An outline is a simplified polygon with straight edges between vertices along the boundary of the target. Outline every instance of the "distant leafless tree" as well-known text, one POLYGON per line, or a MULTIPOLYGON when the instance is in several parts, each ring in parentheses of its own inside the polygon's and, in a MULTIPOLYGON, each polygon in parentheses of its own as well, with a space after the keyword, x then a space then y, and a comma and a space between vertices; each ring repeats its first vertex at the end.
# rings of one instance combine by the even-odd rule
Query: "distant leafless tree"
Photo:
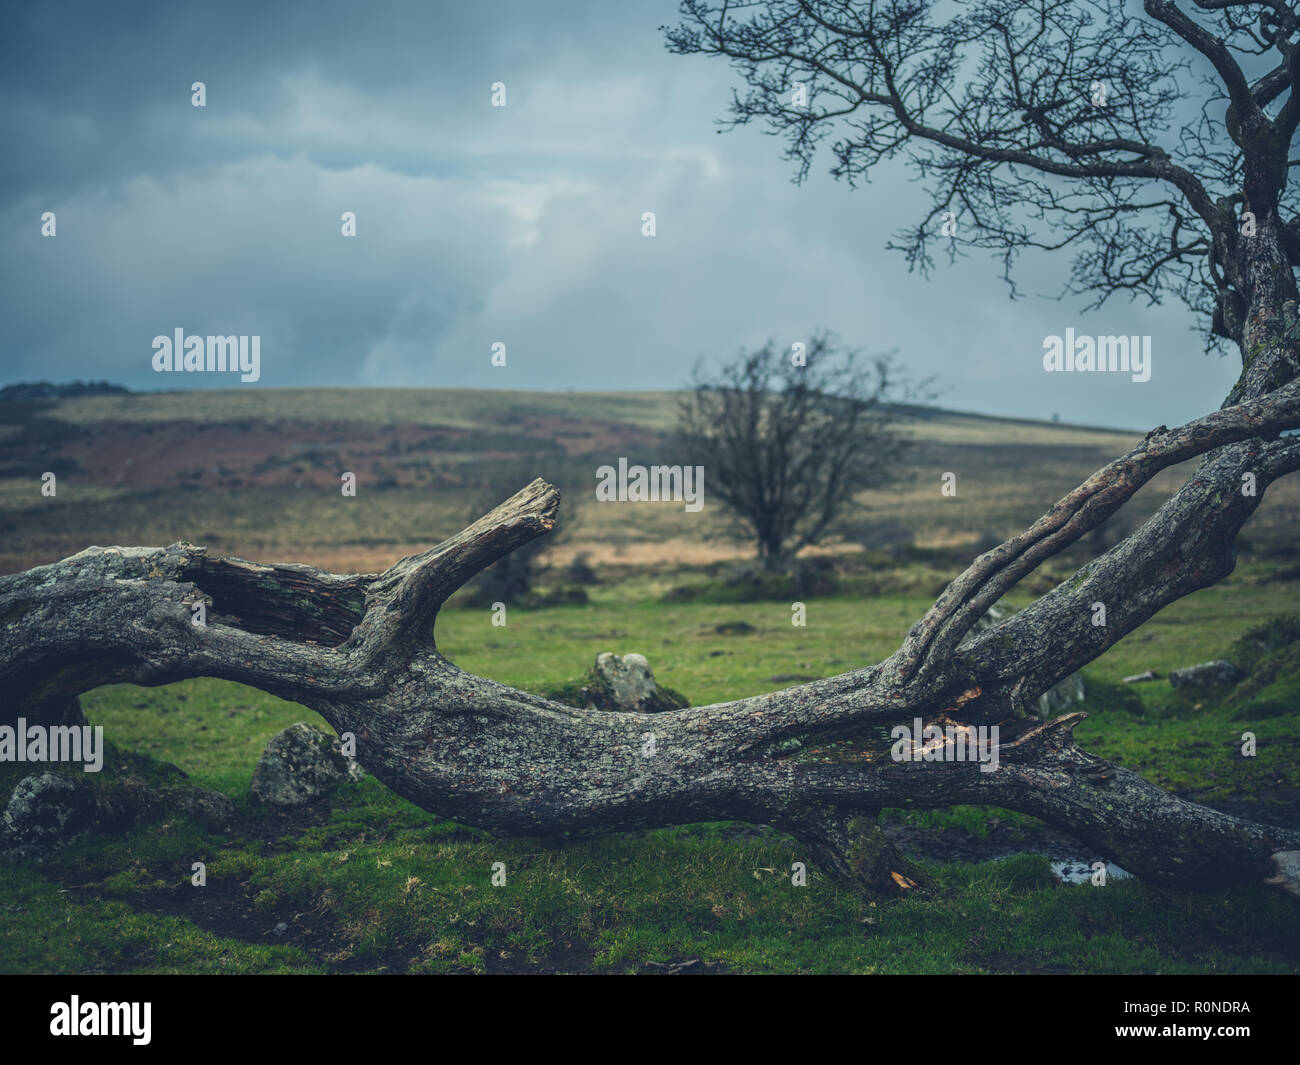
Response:
POLYGON ((724 504, 742 532, 756 541, 760 561, 769 571, 787 568, 798 551, 841 529, 845 520, 858 509, 854 497, 863 490, 888 482, 906 441, 896 432, 899 408, 890 401, 915 398, 920 387, 895 378, 892 356, 879 356, 863 366, 857 354, 840 347, 832 334, 824 331, 810 337, 800 366, 793 352, 774 349, 773 341, 754 351, 744 352, 710 376, 697 368, 693 385, 679 405, 678 434, 688 461, 704 466, 709 497, 724 504))

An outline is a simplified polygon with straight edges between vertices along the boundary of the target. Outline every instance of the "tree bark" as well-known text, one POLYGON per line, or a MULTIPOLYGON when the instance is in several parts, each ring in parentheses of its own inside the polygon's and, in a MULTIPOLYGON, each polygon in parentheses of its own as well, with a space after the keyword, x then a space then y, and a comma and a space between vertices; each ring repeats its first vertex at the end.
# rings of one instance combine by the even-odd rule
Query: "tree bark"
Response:
POLYGON ((1201 887, 1265 879, 1295 893, 1300 832, 1251 823, 1180 799, 1077 748, 1070 735, 1083 713, 1038 723, 1024 713, 1038 693, 1093 658, 1165 605, 1232 570, 1232 539, 1273 479, 1300 466, 1300 440, 1273 436, 1300 423, 1300 389, 1294 384, 1172 430, 1155 433, 1066 496, 1026 532, 976 559, 883 663, 780 692, 708 706, 651 715, 576 709, 464 672, 437 652, 433 628, 439 608, 473 573, 552 527, 559 506, 556 489, 539 479, 458 535, 377 575, 338 575, 299 565, 266 565, 209 555, 184 541, 165 548, 92 547, 57 563, 0 578, 0 719, 47 720, 66 713, 78 694, 106 683, 161 684, 199 675, 242 682, 313 708, 337 730, 356 735, 358 760, 394 791, 430 811, 505 835, 632 829, 723 819, 778 825, 797 835, 823 871, 866 892, 921 879, 875 836, 869 820, 884 806, 924 808, 974 802, 1020 810, 1067 829, 1103 855, 1154 881, 1201 887), (1161 469, 1212 449, 1214 454, 1141 530, 1037 602, 966 644, 961 642, 983 611, 1033 568, 1103 521, 1161 469), (972 762, 894 762, 862 739, 889 724, 918 717, 1011 725, 993 773, 972 762), (782 740, 801 738, 804 750, 838 744, 831 761, 781 755, 782 740), (1108 602, 1107 626, 1093 627, 1091 603, 1108 602), (1255 473, 1259 495, 1239 492, 1242 471, 1255 473), (192 624, 193 605, 206 603, 207 626, 192 624), (642 755, 646 733, 655 733, 655 755, 642 755))

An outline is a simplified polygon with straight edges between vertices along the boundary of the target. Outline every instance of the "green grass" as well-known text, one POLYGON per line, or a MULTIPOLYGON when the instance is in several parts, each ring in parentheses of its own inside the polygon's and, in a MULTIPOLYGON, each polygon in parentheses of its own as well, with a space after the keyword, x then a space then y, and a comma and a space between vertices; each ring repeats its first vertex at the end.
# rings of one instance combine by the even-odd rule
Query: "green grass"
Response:
MULTIPOLYGON (((160 774, 173 762, 196 784, 232 795, 256 831, 210 834, 179 816, 78 845, 44 862, 0 865, 0 970, 11 972, 309 972, 342 971, 473 972, 525 969, 636 971, 645 964, 694 958, 729 972, 1295 972, 1300 966, 1300 908, 1258 887, 1204 895, 1126 881, 1100 888, 1056 886, 1041 857, 1026 855, 976 865, 921 863, 936 883, 930 894, 872 903, 837 888, 812 867, 807 888, 790 884, 791 863, 807 860, 796 841, 775 831, 723 823, 583 839, 499 840, 421 811, 371 779, 341 787, 326 806, 297 817, 268 814, 247 802, 252 769, 267 739, 296 720, 323 722, 307 709, 226 681, 196 680, 159 688, 105 687, 82 699, 88 715, 114 744, 105 773, 160 774), (207 863, 207 887, 189 884, 194 861, 207 863), (490 884, 495 861, 506 864, 506 885, 490 884)), ((791 627, 789 603, 664 603, 660 597, 675 579, 648 575, 620 586, 595 586, 590 606, 509 612, 507 628, 493 628, 488 610, 448 609, 439 622, 438 647, 464 668, 533 691, 579 678, 601 650, 647 654, 658 679, 698 705, 778 689, 778 675, 827 676, 887 655, 931 600, 924 593, 808 600, 806 629, 791 627), (753 632, 724 636, 717 626, 743 620, 753 632)), ((1265 618, 1294 609, 1294 585, 1256 582, 1260 574, 1248 568, 1168 609, 1087 668, 1089 718, 1076 730, 1081 745, 1191 797, 1282 810, 1300 785, 1294 742, 1298 710, 1254 720, 1250 701, 1186 703, 1163 681, 1122 688, 1119 678, 1149 667, 1160 671, 1227 654, 1237 639, 1265 618), (1263 741, 1254 760, 1240 757, 1240 735, 1249 728, 1263 741)), ((1033 818, 975 807, 890 815, 983 838, 992 817, 1027 827, 1033 818)))
POLYGON ((80 898, 78 891, 62 890, 33 868, 0 864, 0 966, 5 972, 50 973, 151 973, 322 972, 324 968, 299 949, 249 944, 212 935, 186 919, 137 911, 121 901, 95 897, 80 898))
POLYGON ((839 889, 813 871, 806 888, 790 884, 791 862, 805 859, 794 841, 772 833, 737 841, 722 824, 580 841, 460 840, 433 817, 395 808, 362 786, 356 796, 342 796, 327 825, 278 842, 283 848, 197 838, 188 830, 137 832, 120 843, 63 855, 47 874, 78 885, 65 893, 31 869, 0 869, 0 892, 9 902, 0 914, 0 950, 6 971, 309 972, 343 968, 365 971, 457 972, 536 967, 634 972, 645 963, 697 958, 734 972, 891 973, 1012 971, 1131 972, 1288 972, 1296 965, 1277 945, 1300 938, 1300 916, 1288 902, 1253 888, 1213 895, 1172 893, 1129 881, 1101 888, 1056 886, 1043 858, 1028 855, 976 865, 923 865, 936 881, 932 894, 873 904, 839 889), (251 944, 211 934, 182 919, 146 913, 119 900, 234 888, 254 935, 281 921, 292 922, 302 948, 251 944), (191 856, 208 854, 208 888, 185 887, 191 856), (506 864, 507 884, 493 888, 489 876, 494 861, 506 864))

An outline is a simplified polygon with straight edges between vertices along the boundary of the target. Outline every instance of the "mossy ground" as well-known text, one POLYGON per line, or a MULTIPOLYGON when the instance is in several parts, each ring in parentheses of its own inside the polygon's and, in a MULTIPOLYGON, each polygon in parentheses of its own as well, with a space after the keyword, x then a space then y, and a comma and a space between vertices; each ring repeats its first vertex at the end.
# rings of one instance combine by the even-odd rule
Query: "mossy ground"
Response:
MULTIPOLYGON (((806 889, 791 886, 791 863, 806 860, 795 840, 774 831, 728 822, 587 839, 499 840, 419 810, 371 779, 341 786, 328 802, 289 816, 259 808, 246 797, 256 758, 270 736, 297 720, 321 722, 311 711, 248 688, 210 679, 152 689, 116 685, 90 693, 82 704, 114 745, 96 787, 114 788, 124 775, 165 778, 176 764, 197 784, 232 796, 243 821, 230 835, 208 833, 180 815, 79 844, 46 861, 0 865, 0 970, 11 972, 330 972, 641 971, 646 963, 698 958, 716 972, 1295 972, 1300 970, 1300 907, 1260 887, 1204 894, 1117 880, 1102 888, 1057 886, 1042 856, 1024 855, 979 864, 919 862, 934 884, 927 894, 871 903, 831 885, 813 866, 806 889), (193 862, 206 862, 207 887, 190 886, 193 862), (506 863, 506 885, 491 885, 494 862, 506 863)), ((493 628, 488 611, 449 609, 439 622, 439 647, 462 667, 534 691, 582 676, 599 651, 645 653, 660 680, 699 705, 782 687, 772 676, 826 676, 885 656, 929 602, 929 587, 867 599, 849 592, 807 602, 807 628, 792 627, 789 602, 727 604, 661 601, 677 578, 648 576, 595 588, 590 606, 511 612, 508 628, 493 628), (723 635, 715 630, 727 621, 745 621, 754 631, 723 635)), ((1167 609, 1088 668, 1090 716, 1075 732, 1082 745, 1190 798, 1292 825, 1300 808, 1299 707, 1292 645, 1261 650, 1255 666, 1278 659, 1270 681, 1214 699, 1187 700, 1164 681, 1121 687, 1125 675, 1232 655, 1235 641, 1262 620, 1295 610, 1296 588, 1245 565, 1234 576, 1167 609), (1241 734, 1257 735, 1257 757, 1240 756, 1241 734)), ((1034 819, 1004 811, 962 806, 946 811, 890 812, 891 821, 982 838, 992 827, 1033 832, 1034 819)))

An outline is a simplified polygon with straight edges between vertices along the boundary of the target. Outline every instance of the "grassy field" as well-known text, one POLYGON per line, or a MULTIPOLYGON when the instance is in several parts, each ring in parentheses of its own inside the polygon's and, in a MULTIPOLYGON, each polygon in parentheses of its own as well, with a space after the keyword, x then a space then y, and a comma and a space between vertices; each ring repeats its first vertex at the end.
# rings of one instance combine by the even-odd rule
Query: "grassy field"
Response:
MULTIPOLYGON (((745 556, 750 545, 727 539, 724 518, 714 505, 690 514, 679 504, 602 505, 595 500, 596 467, 627 457, 630 462, 656 462, 668 453, 675 401, 672 393, 534 393, 366 389, 267 390, 84 397, 45 403, 0 403, 0 573, 58 560, 91 544, 164 544, 185 538, 219 553, 266 561, 300 561, 351 573, 378 571, 463 527, 488 483, 500 486, 501 498, 540 475, 560 486, 568 538, 559 555, 585 554, 602 563, 701 562, 745 556), (343 471, 357 474, 356 498, 340 495, 343 471), (41 496, 41 476, 56 474, 57 495, 41 496)), ((982 537, 1002 538, 1019 530, 1105 462, 1131 448, 1142 435, 938 411, 914 411, 901 427, 914 441, 889 488, 860 494, 871 517, 904 528, 920 546, 970 546, 982 537), (940 476, 956 473, 957 496, 940 496, 940 476)), ((1300 483, 1294 478, 1274 486, 1244 535, 1261 548, 1287 544, 1300 513, 1300 483)), ((1159 474, 1125 509, 1137 519, 1150 514, 1187 475, 1187 467, 1159 474)))
MULTIPOLYGON (((294 720, 321 721, 309 710, 225 681, 195 680, 160 688, 106 687, 83 699, 88 713, 116 746, 107 772, 146 777, 165 761, 238 801, 244 823, 230 836, 208 834, 179 816, 34 863, 0 866, 0 968, 10 971, 271 972, 655 971, 654 966, 698 959, 697 969, 736 972, 1293 972, 1300 969, 1300 912, 1261 888, 1206 894, 1159 889, 1136 881, 1113 881, 1103 889, 1058 884, 1041 855, 1027 854, 981 863, 923 861, 937 882, 931 895, 870 903, 839 890, 812 868, 808 888, 790 886, 790 864, 804 858, 796 841, 770 830, 725 823, 591 839, 498 840, 419 810, 371 779, 341 787, 328 803, 291 816, 260 809, 247 798, 252 771, 264 742, 294 720), (191 862, 207 862, 208 887, 189 886, 191 862), (490 886, 491 865, 506 863, 507 885, 490 886)), ((599 650, 645 652, 660 680, 699 704, 781 688, 781 676, 827 676, 886 654, 928 600, 924 595, 838 596, 810 601, 807 630, 790 627, 787 603, 669 604, 655 599, 662 582, 649 578, 594 589, 591 606, 511 611, 506 629, 491 627, 486 610, 450 609, 440 621, 439 647, 464 668, 537 691, 582 674, 599 650), (717 626, 743 620, 755 631, 723 636, 717 626)), ((1077 731, 1083 745, 1191 798, 1294 824, 1300 787, 1296 739, 1300 710, 1252 721, 1221 704, 1182 706, 1164 681, 1116 690, 1117 679, 1149 667, 1160 671, 1223 653, 1260 619, 1295 606, 1294 585, 1268 581, 1248 567, 1222 584, 1172 606, 1088 668, 1090 718, 1077 731), (1245 727, 1262 741, 1256 759, 1237 756, 1245 727)), ((1034 819, 1005 811, 969 808, 887 816, 907 831, 972 837, 1036 831, 1034 819)))
MULTIPOLYGON (((1300 972, 1300 909, 1261 887, 1206 893, 1114 879, 1104 888, 1063 885, 1049 873, 1048 857, 1100 858, 1027 815, 983 807, 883 815, 891 836, 934 877, 929 893, 872 903, 836 888, 812 865, 807 888, 790 884, 791 862, 807 860, 796 841, 768 828, 725 822, 595 838, 499 840, 414 807, 369 777, 291 815, 250 800, 251 773, 267 740, 294 721, 323 722, 310 710, 228 682, 204 678, 152 689, 118 684, 83 696, 86 713, 113 746, 96 788, 167 778, 170 765, 236 801, 240 821, 231 833, 210 833, 180 814, 78 844, 43 861, 0 862, 0 972, 650 972, 691 961, 690 972, 1300 972), (207 863, 207 887, 190 886, 192 862, 207 863), (506 863, 507 884, 490 885, 492 863, 506 863)), ((207 542, 214 552, 359 571, 376 570, 465 524, 476 484, 495 464, 581 485, 601 462, 656 453, 671 425, 671 395, 586 396, 547 394, 268 391, 89 398, 0 409, 0 571, 51 561, 93 543, 207 542), (358 470, 358 499, 339 498, 338 470, 358 470), (57 499, 38 496, 42 470, 59 474, 57 499)), ((579 678, 601 651, 645 653, 659 680, 698 705, 760 693, 867 664, 887 655, 965 561, 981 532, 1008 533, 1136 439, 1130 434, 937 412, 909 424, 917 443, 897 484, 867 501, 909 530, 915 546, 895 559, 845 543, 833 547, 838 582, 830 594, 807 598, 807 627, 790 626, 790 595, 743 602, 728 582, 730 562, 748 549, 720 536, 720 521, 671 506, 599 507, 580 489, 565 500, 576 527, 543 581, 560 581, 561 563, 587 553, 599 574, 586 605, 510 610, 505 629, 458 595, 439 618, 438 649, 467 670, 536 692, 579 678), (939 497, 938 472, 958 472, 958 498, 939 497)), ((1300 823, 1300 693, 1295 658, 1278 659, 1249 688, 1188 701, 1163 681, 1123 687, 1121 677, 1237 653, 1235 641, 1263 621, 1298 612, 1293 531, 1300 493, 1285 484, 1247 529, 1241 564, 1231 577, 1168 608, 1085 669, 1088 719, 1075 731, 1081 745, 1187 797, 1275 824, 1300 823), (1257 734, 1258 756, 1240 757, 1244 730, 1257 734)), ((1027 579, 1009 601, 1019 606, 1065 577, 1084 556, 1076 551, 1027 579)), ((1178 481, 1171 470, 1134 501, 1138 514, 1151 511, 1178 481)), ((7 795, 26 767, 0 764, 0 792, 7 795)))

